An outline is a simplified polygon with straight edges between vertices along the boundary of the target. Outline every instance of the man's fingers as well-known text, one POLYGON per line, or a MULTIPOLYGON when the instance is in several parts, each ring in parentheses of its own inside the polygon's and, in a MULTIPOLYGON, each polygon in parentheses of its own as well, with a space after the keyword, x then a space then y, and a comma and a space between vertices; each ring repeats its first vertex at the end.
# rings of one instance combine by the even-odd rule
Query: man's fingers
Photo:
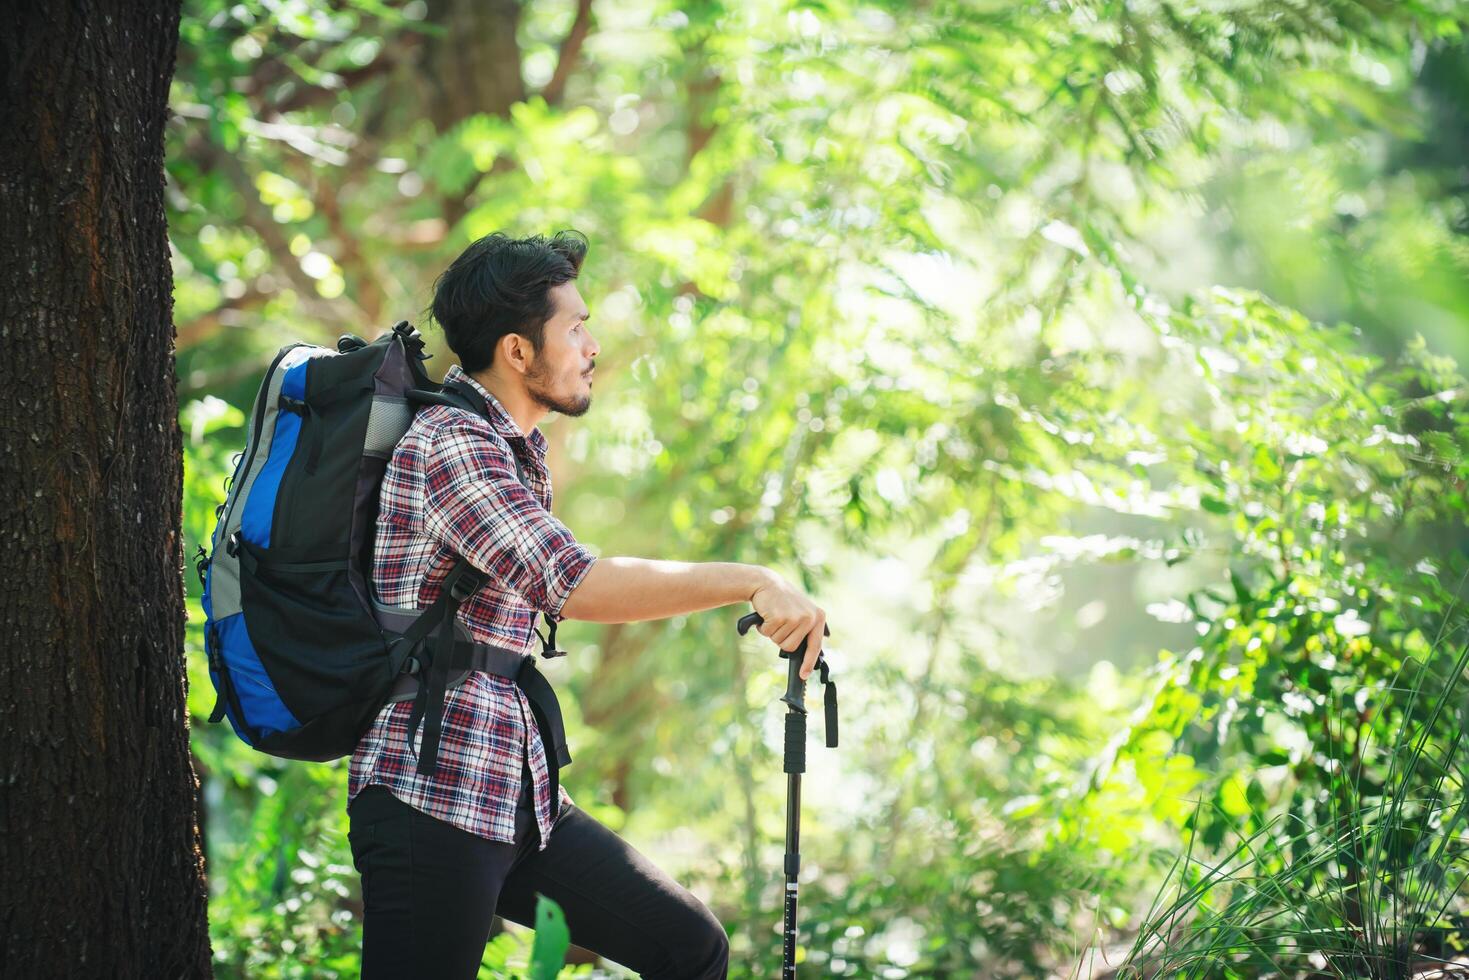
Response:
POLYGON ((807 638, 807 650, 800 675, 803 680, 807 679, 814 669, 816 663, 822 652, 821 646, 822 630, 818 628, 813 630, 807 638))
POLYGON ((803 640, 808 640, 812 632, 810 622, 802 618, 795 618, 786 623, 783 632, 776 634, 777 641, 783 651, 794 652, 803 640))
POLYGON ((821 658, 823 638, 827 631, 824 611, 817 619, 808 637, 807 644, 807 654, 801 675, 804 680, 813 672, 816 662, 821 658))
POLYGON ((783 651, 792 652, 798 644, 801 631, 799 623, 787 623, 772 638, 783 651))
POLYGON ((806 646, 799 675, 803 681, 809 677, 822 653, 822 639, 826 632, 824 616, 813 621, 800 618, 773 625, 768 621, 760 630, 784 652, 794 653, 804 641, 806 646))

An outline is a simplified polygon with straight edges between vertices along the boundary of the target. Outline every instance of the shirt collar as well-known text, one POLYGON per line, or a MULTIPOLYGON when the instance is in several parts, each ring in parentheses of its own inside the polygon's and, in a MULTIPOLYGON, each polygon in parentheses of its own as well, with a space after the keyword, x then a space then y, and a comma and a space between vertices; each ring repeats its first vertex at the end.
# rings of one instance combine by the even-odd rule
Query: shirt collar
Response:
POLYGON ((538 426, 532 428, 528 436, 522 432, 514 419, 495 396, 466 372, 457 364, 453 364, 446 373, 445 382, 456 381, 466 383, 475 390, 485 399, 489 412, 489 420, 494 429, 508 439, 524 439, 539 453, 544 453, 547 445, 546 439, 538 426))

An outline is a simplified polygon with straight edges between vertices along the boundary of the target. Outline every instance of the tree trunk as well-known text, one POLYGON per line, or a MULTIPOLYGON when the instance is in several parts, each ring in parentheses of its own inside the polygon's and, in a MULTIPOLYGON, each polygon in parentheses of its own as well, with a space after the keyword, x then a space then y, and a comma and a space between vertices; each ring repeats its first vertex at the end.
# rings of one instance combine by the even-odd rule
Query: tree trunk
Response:
POLYGON ((4 868, 0 975, 194 977, 211 975, 197 787, 190 761, 185 696, 181 536, 181 448, 174 374, 171 275, 163 202, 163 136, 181 16, 178 0, 139 0, 126 4, 32 0, 13 9, 0 39, 4 86, 0 153, 0 332, 7 354, 0 363, 0 564, 8 578, 0 603, 7 646, 0 668, 0 860, 4 868))
POLYGON ((526 93, 521 71, 521 57, 517 36, 521 6, 517 0, 429 0, 427 20, 448 30, 445 38, 430 38, 424 48, 421 75, 429 90, 428 109, 437 133, 444 133, 469 116, 481 113, 506 116, 512 103, 525 100, 526 93))

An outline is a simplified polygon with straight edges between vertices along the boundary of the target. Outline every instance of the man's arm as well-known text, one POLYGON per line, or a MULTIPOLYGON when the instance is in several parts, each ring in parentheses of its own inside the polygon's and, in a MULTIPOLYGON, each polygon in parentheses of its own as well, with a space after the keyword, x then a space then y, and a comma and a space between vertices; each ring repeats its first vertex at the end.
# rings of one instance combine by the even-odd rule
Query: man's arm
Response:
POLYGON ((561 612, 566 618, 603 623, 622 623, 665 618, 751 600, 756 590, 772 581, 772 572, 760 566, 728 562, 687 562, 618 556, 598 558, 563 605, 561 612))
POLYGON ((520 482, 514 472, 512 449, 481 419, 436 431, 425 454, 425 529, 479 568, 519 592, 530 604, 556 619, 571 618, 602 623, 621 623, 668 617, 748 601, 764 620, 758 631, 784 650, 794 650, 804 637, 808 644, 801 677, 808 677, 821 651, 826 612, 769 567, 723 562, 693 563, 625 557, 595 558, 520 482))
POLYGON ((617 623, 663 618, 749 601, 764 620, 758 631, 786 651, 794 650, 804 640, 808 643, 800 677, 808 677, 821 653, 826 614, 812 600, 771 569, 756 565, 722 562, 694 563, 618 556, 595 559, 560 609, 563 617, 596 622, 617 623))

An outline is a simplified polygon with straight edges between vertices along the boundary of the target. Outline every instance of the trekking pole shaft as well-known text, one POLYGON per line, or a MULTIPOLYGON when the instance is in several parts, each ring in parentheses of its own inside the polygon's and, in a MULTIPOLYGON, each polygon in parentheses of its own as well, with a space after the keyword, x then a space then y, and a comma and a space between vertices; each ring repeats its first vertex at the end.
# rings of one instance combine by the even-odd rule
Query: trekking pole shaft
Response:
POLYGON ((783 942, 783 980, 792 980, 795 976, 795 957, 798 934, 797 925, 798 881, 800 858, 799 836, 800 832, 801 774, 805 771, 806 713, 790 709, 785 716, 785 770, 788 775, 785 862, 785 888, 783 942))
POLYGON ((799 827, 801 776, 799 772, 793 772, 788 775, 788 792, 786 828, 785 883, 782 980, 792 980, 796 977, 795 962, 798 933, 797 926, 798 880, 800 859, 799 848, 799 827))
MULTIPOLYGON (((800 676, 800 669, 804 660, 807 644, 804 638, 794 651, 781 651, 781 657, 788 659, 787 691, 780 701, 786 704, 784 769, 788 776, 787 819, 786 834, 782 980, 796 980, 795 966, 797 939, 798 880, 800 859, 799 838, 801 775, 805 770, 806 717, 808 712, 804 705, 805 682, 800 676)), ((763 618, 757 613, 750 613, 739 620, 737 627, 739 633, 744 636, 749 629, 763 624, 763 618)), ((825 662, 819 657, 817 663, 826 678, 825 662)), ((824 635, 830 635, 830 628, 823 628, 824 635)))

